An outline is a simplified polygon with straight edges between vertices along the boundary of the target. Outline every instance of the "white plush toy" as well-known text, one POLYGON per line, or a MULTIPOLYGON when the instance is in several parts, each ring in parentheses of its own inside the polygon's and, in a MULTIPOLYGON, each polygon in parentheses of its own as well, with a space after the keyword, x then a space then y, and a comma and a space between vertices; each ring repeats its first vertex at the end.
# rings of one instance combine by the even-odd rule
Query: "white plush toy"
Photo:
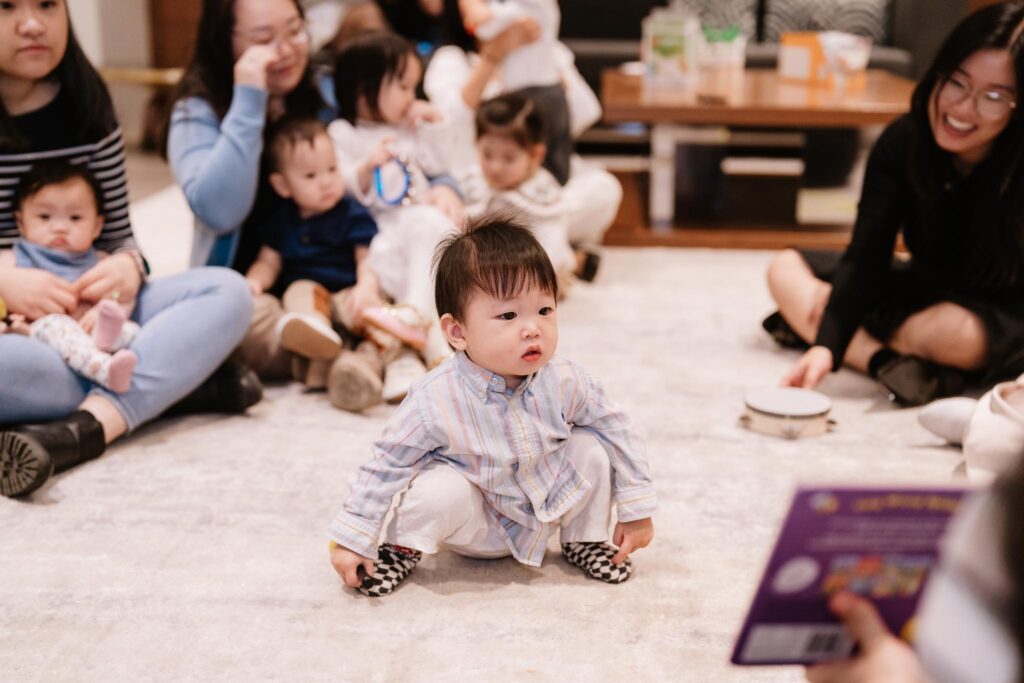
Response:
POLYGON ((928 430, 952 444, 962 446, 969 479, 987 484, 1018 461, 1024 453, 1024 374, 1013 381, 1000 383, 977 400, 963 397, 939 400, 928 405, 918 415, 919 422, 928 430))

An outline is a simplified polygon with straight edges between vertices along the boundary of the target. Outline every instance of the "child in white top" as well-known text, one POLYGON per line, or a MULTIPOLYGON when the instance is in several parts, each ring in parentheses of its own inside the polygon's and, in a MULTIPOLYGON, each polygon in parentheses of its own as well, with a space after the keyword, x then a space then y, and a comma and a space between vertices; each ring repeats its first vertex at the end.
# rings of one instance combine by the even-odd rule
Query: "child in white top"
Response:
POLYGON ((607 397, 599 382, 575 364, 555 356, 558 335, 556 309, 558 285, 552 265, 530 231, 505 219, 485 219, 446 241, 438 255, 436 299, 446 337, 458 353, 418 382, 394 415, 374 448, 374 457, 360 469, 330 529, 332 563, 346 584, 373 598, 391 593, 412 571, 423 553, 435 553, 443 546, 465 556, 495 558, 511 555, 524 565, 541 565, 549 537, 558 532, 565 560, 592 578, 619 584, 632 576, 630 553, 651 543, 656 498, 641 440, 627 415, 607 397), (618 522, 610 535, 612 507, 617 509, 618 522), (394 499, 395 507, 385 530, 385 519, 394 499))
MULTIPOLYGON (((39 162, 24 176, 15 191, 12 208, 21 238, 11 252, 0 252, 0 264, 45 270, 73 283, 105 257, 91 246, 103 229, 102 192, 96 180, 85 168, 61 162, 39 162)), ((134 302, 105 299, 93 305, 83 304, 69 314, 61 313, 49 314, 29 323, 17 315, 10 318, 9 331, 29 336, 52 347, 70 368, 83 377, 117 393, 124 393, 130 388, 133 372, 138 359, 135 353, 127 348, 139 331, 139 324, 126 320, 134 307, 134 302)))
POLYGON ((369 263, 379 279, 382 290, 400 303, 411 304, 431 322, 423 358, 433 366, 451 354, 439 329, 433 299, 432 258, 436 245, 463 220, 461 198, 451 186, 445 184, 450 146, 447 127, 431 104, 415 99, 415 91, 423 70, 413 46, 398 35, 383 32, 367 34, 351 41, 339 54, 334 69, 335 90, 341 118, 329 125, 329 132, 336 148, 347 187, 370 210, 380 230, 370 246, 369 263))
POLYGON ((570 172, 569 159, 572 152, 572 140, 566 94, 561 77, 558 38, 560 22, 560 11, 556 0, 459 0, 459 8, 468 32, 485 41, 493 39, 520 19, 529 18, 536 22, 540 30, 539 38, 510 52, 500 63, 500 77, 504 92, 517 92, 533 99, 542 110, 547 127, 545 166, 563 186, 568 181, 570 172))
POLYGON ((507 94, 483 102, 477 110, 476 127, 478 162, 456 175, 466 200, 466 211, 469 218, 477 218, 485 214, 508 211, 519 216, 520 220, 530 228, 550 259, 563 288, 578 268, 577 257, 569 243, 567 212, 562 199, 562 187, 548 171, 541 167, 546 151, 544 122, 539 109, 534 101, 517 94, 507 94))

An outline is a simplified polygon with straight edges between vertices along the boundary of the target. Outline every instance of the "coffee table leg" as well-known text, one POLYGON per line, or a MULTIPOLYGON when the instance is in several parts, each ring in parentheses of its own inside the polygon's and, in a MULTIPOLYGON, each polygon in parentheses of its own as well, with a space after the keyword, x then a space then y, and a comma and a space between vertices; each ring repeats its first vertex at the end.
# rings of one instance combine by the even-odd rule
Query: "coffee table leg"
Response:
POLYGON ((663 230, 672 229, 674 214, 675 176, 676 126, 656 123, 651 126, 651 155, 649 197, 649 220, 653 229, 663 230))

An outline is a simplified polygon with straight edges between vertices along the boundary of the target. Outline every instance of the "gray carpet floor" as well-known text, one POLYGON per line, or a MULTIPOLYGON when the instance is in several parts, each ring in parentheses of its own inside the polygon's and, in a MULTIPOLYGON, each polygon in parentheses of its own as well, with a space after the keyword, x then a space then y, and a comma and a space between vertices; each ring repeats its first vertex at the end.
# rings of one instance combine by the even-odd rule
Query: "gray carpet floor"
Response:
POLYGON ((175 680, 430 681, 444 678, 507 681, 795 681, 803 677, 796 668, 738 669, 727 664, 731 648, 794 487, 799 482, 947 482, 956 475, 960 456, 918 427, 914 411, 893 409, 870 381, 845 371, 829 377, 821 388, 834 398, 835 432, 794 443, 746 432, 737 423, 746 389, 774 385, 797 355, 776 349, 757 324, 771 308, 762 280, 769 252, 609 249, 597 284, 577 286, 560 308, 561 353, 592 369, 635 419, 646 441, 660 497, 654 544, 635 555, 636 577, 617 588, 585 579, 552 552, 539 570, 516 565, 513 560, 477 561, 446 554, 426 558, 406 586, 389 598, 374 602, 344 588, 328 563, 325 530, 348 484, 392 409, 383 406, 361 416, 335 411, 321 394, 305 394, 295 386, 276 387, 245 417, 198 416, 158 422, 117 444, 102 458, 58 477, 28 501, 0 500, 0 670, 5 680, 175 680))

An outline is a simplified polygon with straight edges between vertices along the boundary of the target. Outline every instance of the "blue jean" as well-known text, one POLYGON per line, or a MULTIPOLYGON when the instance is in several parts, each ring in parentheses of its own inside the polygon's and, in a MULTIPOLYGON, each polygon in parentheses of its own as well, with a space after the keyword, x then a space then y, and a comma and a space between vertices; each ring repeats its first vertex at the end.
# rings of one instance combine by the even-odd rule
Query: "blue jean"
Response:
POLYGON ((120 411, 130 430, 156 417, 203 382, 241 341, 252 319, 252 297, 243 277, 230 269, 207 267, 156 279, 142 285, 132 318, 143 327, 130 346, 139 358, 130 389, 122 394, 116 394, 75 374, 49 346, 27 337, 11 334, 0 335, 0 422, 19 423, 57 419, 73 413, 88 394, 102 395, 120 411))

